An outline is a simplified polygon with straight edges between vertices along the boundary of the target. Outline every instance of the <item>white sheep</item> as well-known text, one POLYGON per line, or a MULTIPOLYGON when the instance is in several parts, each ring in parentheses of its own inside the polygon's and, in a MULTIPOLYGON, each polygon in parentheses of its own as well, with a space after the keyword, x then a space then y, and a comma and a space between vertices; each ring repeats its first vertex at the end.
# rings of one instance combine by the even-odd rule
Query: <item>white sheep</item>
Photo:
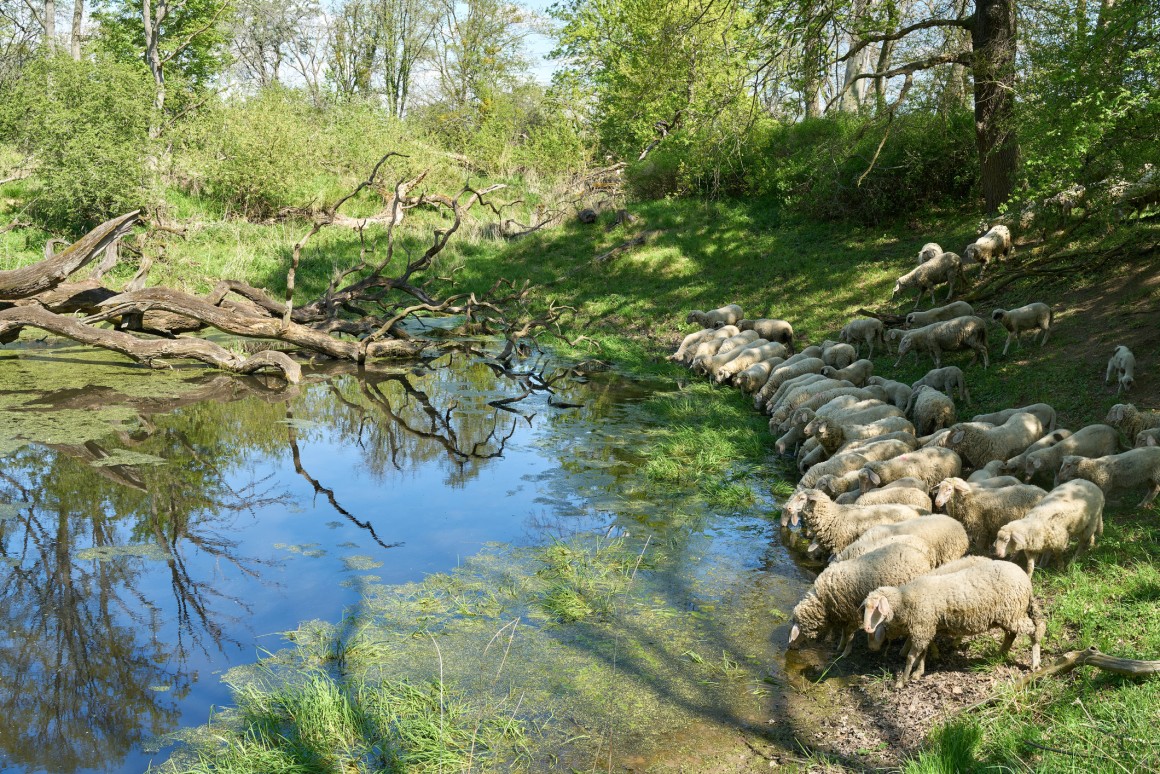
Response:
POLYGON ((760 338, 743 348, 740 354, 715 369, 712 374, 715 381, 721 383, 731 380, 735 375, 755 364, 774 358, 783 358, 789 354, 784 344, 776 342, 770 342, 760 338))
POLYGON ((1142 431, 1136 435, 1134 446, 1135 448, 1151 446, 1160 446, 1160 428, 1154 428, 1142 431))
POLYGON ((945 447, 924 448, 889 460, 870 463, 858 472, 860 488, 863 494, 873 488, 879 487, 901 478, 912 477, 921 481, 928 490, 946 478, 959 475, 962 463, 959 455, 945 447))
POLYGON ((1105 494, 1117 489, 1124 489, 1147 485, 1150 489, 1138 506, 1142 507, 1152 501, 1160 492, 1160 448, 1154 445, 1131 449, 1122 453, 1093 458, 1074 456, 1063 456, 1058 474, 1058 481, 1064 482, 1080 479, 1095 483, 1105 494))
POLYGON ((747 394, 753 394, 767 381, 774 368, 786 361, 781 357, 773 357, 754 364, 734 375, 732 383, 747 394))
POLYGON ((734 348, 737 344, 730 343, 738 336, 743 334, 733 326, 725 326, 721 331, 737 331, 730 335, 715 335, 701 341, 685 354, 683 362, 690 367, 696 362, 716 355, 730 342, 729 349, 734 348))
POLYGON ((1023 517, 1047 495, 1046 491, 1033 485, 1021 484, 1014 480, 1014 485, 998 487, 991 485, 998 479, 992 478, 985 482, 970 482, 958 477, 949 477, 939 483, 933 501, 934 509, 941 509, 949 516, 962 523, 971 540, 971 546, 976 551, 982 551, 993 543, 999 529, 1009 522, 1023 517))
POLYGON ((1160 427, 1160 411, 1140 411, 1131 403, 1113 405, 1106 416, 1105 423, 1117 428, 1130 440, 1136 438, 1142 431, 1160 427))
POLYGON ((945 351, 954 351, 970 348, 974 353, 973 362, 981 355, 985 369, 989 364, 986 326, 983 320, 977 317, 969 316, 936 323, 904 333, 899 343, 898 356, 895 367, 899 365, 906 354, 913 349, 917 352, 925 351, 931 355, 936 368, 941 366, 941 354, 945 351))
POLYGON ((1101 488, 1087 480, 1073 480, 1059 485, 1021 518, 1010 522, 999 529, 994 544, 995 553, 1000 558, 1022 551, 1025 557, 1027 576, 1033 575, 1036 563, 1045 552, 1061 558, 1073 538, 1079 542, 1071 561, 1088 548, 1094 546, 1096 535, 1103 532, 1103 511, 1105 499, 1101 488))
POLYGON ((952 397, 957 390, 960 399, 970 404, 970 395, 965 381, 965 377, 961 369, 954 365, 930 370, 926 375, 912 384, 910 389, 915 390, 921 385, 927 385, 952 397))
POLYGON ((907 477, 890 482, 882 488, 871 490, 863 494, 855 490, 849 494, 854 494, 853 503, 860 505, 873 505, 891 503, 897 503, 911 506, 921 513, 929 513, 933 511, 933 503, 923 482, 918 479, 907 477))
POLYGON ((916 264, 920 265, 940 255, 944 252, 940 245, 936 243, 925 243, 918 253, 916 264))
POLYGON ((943 392, 926 385, 919 385, 913 392, 905 411, 913 422, 918 435, 923 436, 936 432, 955 423, 956 419, 954 401, 943 392))
POLYGON ((899 408, 904 409, 908 402, 912 392, 912 388, 910 386, 898 381, 890 380, 880 376, 871 376, 866 380, 866 384, 881 386, 887 393, 889 397, 889 402, 899 408))
MULTIPOLYGON (((671 355, 667 359, 674 362, 684 362, 685 354, 701 342, 718 334, 717 332, 725 329, 705 328, 689 334, 684 337, 677 350, 671 355)), ((736 330, 726 335, 735 335, 736 330)))
POLYGON ((975 316, 974 308, 967 302, 963 301, 956 301, 947 305, 930 309, 926 311, 913 311, 906 315, 905 328, 921 327, 938 322, 945 321, 964 316, 975 316))
POLYGON ((1053 321, 1053 312, 1047 304, 1040 302, 1035 302, 1012 310, 994 309, 992 313, 992 320, 999 322, 1008 332, 1008 334, 1002 354, 1006 355, 1010 344, 1013 340, 1018 342, 1020 334, 1025 331, 1043 331, 1043 337, 1040 343, 1041 347, 1046 344, 1053 321))
POLYGON ((857 360, 845 367, 840 369, 830 366, 825 366, 822 371, 823 375, 831 378, 849 381, 856 386, 863 386, 872 374, 874 367, 872 361, 865 359, 857 360))
POLYGON ((1109 383, 1114 374, 1117 378, 1118 385, 1116 395, 1123 391, 1130 391, 1134 385, 1134 378, 1135 358, 1129 347, 1122 345, 1117 345, 1113 355, 1108 361, 1105 379, 1105 384, 1109 383))
POLYGON ((839 369, 845 368, 854 362, 857 358, 857 352, 853 347, 848 344, 843 343, 829 342, 829 346, 823 345, 823 353, 821 357, 824 363, 829 366, 839 369))
MULTIPOLYGON (((775 419, 779 422, 784 421, 792 412, 795 408, 803 407, 815 410, 834 398, 844 395, 848 395, 863 399, 868 399, 872 398, 881 400, 886 397, 881 388, 871 387, 858 388, 840 381, 834 380, 837 384, 847 386, 837 386, 817 392, 810 388, 795 395, 788 395, 771 415, 771 419, 775 419)), ((818 385, 811 385, 812 389, 818 385)))
POLYGON ((823 377, 817 380, 804 380, 793 385, 787 385, 785 390, 765 405, 765 411, 772 417, 776 417, 779 423, 789 417, 795 408, 816 396, 829 390, 845 387, 854 387, 848 382, 823 377))
POLYGON ((1006 461, 1018 454, 1047 433, 1038 416, 1028 412, 1021 412, 1013 415, 1001 425, 989 427, 982 423, 972 422, 956 424, 943 440, 943 446, 958 453, 965 464, 972 468, 978 468, 994 460, 1006 461))
POLYGON ((812 433, 826 453, 833 454, 851 443, 875 438, 888 433, 900 432, 913 436, 915 427, 904 417, 895 415, 885 417, 863 424, 840 424, 827 418, 818 421, 812 433))
POLYGON ((1105 424, 1096 424, 1085 427, 1053 444, 1024 455, 1023 464, 1017 469, 1024 474, 1025 480, 1029 481, 1035 476, 1048 476, 1054 478, 1060 467, 1065 456, 1077 456, 1091 458, 1113 455, 1120 449, 1120 439, 1117 429, 1105 424))
POLYGON ((918 289, 914 309, 918 308, 924 294, 929 290, 932 305, 936 304, 935 287, 944 284, 949 284, 947 300, 953 295, 955 278, 961 273, 961 261, 958 254, 945 252, 924 262, 897 280, 891 297, 894 301, 904 292, 911 289, 918 289))
POLYGON ((1001 256, 1008 257, 1013 255, 1013 244, 1009 229, 1002 225, 996 225, 981 236, 972 244, 967 246, 963 254, 964 263, 981 265, 980 278, 985 271, 988 264, 1001 256))
POLYGON ((1006 468, 1007 463, 1001 460, 993 460, 982 467, 974 470, 970 474, 966 480, 971 483, 986 481, 998 477, 1002 477, 1003 472, 1006 468))
POLYGON ((746 339, 747 334, 757 337, 755 333, 750 331, 739 334, 725 341, 714 356, 694 360, 691 369, 696 373, 711 375, 724 364, 739 356, 747 349, 754 346, 761 346, 768 343, 759 338, 746 339))
POLYGON ((1006 656, 1018 635, 1027 634, 1031 641, 1031 669, 1039 668, 1045 623, 1029 578, 1010 562, 992 561, 985 563, 973 559, 954 568, 953 572, 939 572, 922 575, 905 584, 880 587, 869 593, 863 603, 863 628, 870 636, 871 648, 888 638, 907 637, 910 643, 905 665, 895 684, 897 689, 912 678, 916 679, 924 674, 926 653, 937 634, 958 637, 982 634, 993 628, 1001 628, 1006 634, 1001 651, 1006 656))
POLYGON ((1038 403, 1022 407, 1006 409, 988 414, 975 415, 970 421, 977 423, 984 423, 996 426, 1000 425, 1009 420, 1012 415, 1019 413, 1031 413, 1038 417, 1047 432, 1052 432, 1056 427, 1056 410, 1048 404, 1038 403))
POLYGON ((686 323, 691 324, 695 323, 707 328, 718 327, 726 325, 735 325, 745 317, 742 308, 736 304, 730 304, 714 310, 708 311, 695 310, 688 313, 686 323))
POLYGON ((835 630, 841 634, 839 649, 847 656, 852 648, 853 636, 861 622, 860 609, 869 592, 883 585, 900 585, 933 569, 928 547, 920 540, 910 537, 896 542, 892 542, 850 561, 832 564, 821 573, 805 596, 793 609, 789 647, 799 647, 803 638, 817 639, 835 630))
POLYGON ((884 349, 888 349, 884 333, 884 326, 881 320, 873 318, 861 318, 850 322, 842 328, 839 334, 839 341, 855 346, 856 354, 860 354, 860 348, 863 343, 868 344, 869 350, 867 357, 872 358, 876 342, 880 343, 884 349))
POLYGON ((804 501, 791 516, 791 526, 796 526, 797 519, 801 520, 816 544, 827 555, 841 551, 872 527, 917 518, 921 515, 914 508, 899 504, 888 504, 868 506, 839 505, 823 492, 812 488, 801 493, 798 497, 804 497, 804 501))
MULTIPOLYGON (((780 371, 776 368, 761 390, 756 393, 754 400, 756 408, 772 411, 788 393, 801 387, 823 381, 833 381, 817 372, 805 371, 799 374, 795 373, 799 364, 795 364, 793 371, 780 371), (780 383, 775 390, 770 390, 785 374, 794 374, 780 383)), ((820 366, 820 360, 810 359, 817 362, 820 366)), ((812 368, 812 362, 808 365, 812 368)))
POLYGON ((820 374, 825 364, 820 358, 810 357, 795 361, 791 358, 771 372, 770 377, 762 387, 754 396, 754 404, 756 409, 763 409, 784 383, 801 376, 816 374, 820 374))
POLYGON ((962 525, 947 515, 934 514, 889 524, 880 524, 867 530, 857 539, 832 558, 834 562, 847 561, 861 556, 877 547, 885 540, 903 535, 913 536, 922 540, 929 547, 933 565, 942 565, 965 555, 969 547, 968 536, 962 525))
POLYGON ((737 324, 741 330, 755 330, 761 338, 774 342, 783 343, 792 355, 794 348, 794 332, 791 324, 784 320, 767 318, 754 319, 756 320, 744 319, 737 324))

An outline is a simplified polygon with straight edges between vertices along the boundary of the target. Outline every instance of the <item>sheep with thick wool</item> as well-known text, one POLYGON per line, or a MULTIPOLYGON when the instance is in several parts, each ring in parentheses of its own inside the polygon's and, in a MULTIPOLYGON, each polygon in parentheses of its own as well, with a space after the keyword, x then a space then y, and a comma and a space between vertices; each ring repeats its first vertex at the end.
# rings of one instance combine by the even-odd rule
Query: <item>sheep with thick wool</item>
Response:
POLYGON ((1105 419, 1105 423, 1114 427, 1123 432, 1127 439, 1134 440, 1141 432, 1155 428, 1160 428, 1160 411, 1140 411, 1132 404, 1113 404, 1105 419))
POLYGON ((860 399, 875 399, 882 400, 886 397, 881 388, 869 387, 857 388, 846 382, 835 380, 838 385, 819 391, 810 390, 787 396, 775 410, 770 413, 771 421, 783 422, 796 408, 803 407, 815 410, 834 398, 846 395, 853 396, 860 399))
POLYGON ((1053 312, 1047 304, 1040 302, 1035 302, 1012 310, 994 309, 992 313, 992 320, 998 322, 1007 330, 1008 334, 1002 354, 1006 355, 1010 345, 1013 340, 1018 343, 1021 333, 1027 331, 1043 331, 1043 336, 1039 346, 1045 345, 1048 339, 1053 321, 1053 312))
POLYGON ((874 489, 862 494, 855 490, 853 504, 864 505, 875 505, 891 503, 903 504, 914 508, 921 513, 933 513, 933 503, 923 482, 916 478, 906 477, 892 482, 879 489, 874 489))
POLYGON ((919 448, 913 452, 888 460, 868 463, 858 474, 861 489, 863 493, 901 478, 911 477, 920 480, 928 490, 946 478, 960 475, 962 464, 959 455, 952 450, 940 447, 919 448))
POLYGON ((799 377, 814 374, 820 375, 821 371, 826 365, 820 358, 810 357, 796 361, 792 358, 773 370, 765 384, 754 394, 754 407, 762 410, 770 400, 786 382, 799 377))
POLYGON ((731 381, 736 374, 754 365, 773 358, 784 359, 788 354, 785 345, 777 342, 770 342, 759 338, 742 350, 740 354, 714 369, 712 373, 713 380, 719 383, 731 381))
POLYGON ((1000 464, 994 461, 996 468, 994 475, 999 475, 1004 473, 1013 474, 1021 474, 1025 471, 1027 457, 1036 452, 1050 447, 1073 435, 1070 430, 1057 428, 1026 448, 1019 454, 1000 464))
POLYGON ((805 471, 797 487, 806 489, 815 487, 818 480, 825 475, 841 476, 847 473, 859 471, 867 462, 889 459, 911 451, 906 442, 894 439, 868 444, 855 451, 842 452, 812 466, 805 471))
POLYGON ((708 351, 701 349, 702 345, 708 345, 709 342, 718 341, 722 343, 727 339, 741 332, 734 326, 725 326, 718 329, 703 329, 685 337, 678 349, 669 359, 688 366, 697 355, 708 351))
POLYGON ((1043 424, 1037 415, 1027 412, 1013 414, 1003 425, 991 426, 976 422, 960 423, 953 426, 950 433, 942 440, 943 446, 958 453, 965 465, 975 469, 995 460, 1007 461, 1047 434, 1043 424))
POLYGON ((901 409, 905 408, 912 393, 912 388, 906 384, 879 376, 871 376, 866 381, 866 385, 876 385, 880 386, 887 392, 890 403, 901 409))
POLYGON ((970 538, 972 549, 980 553, 993 544, 999 529, 1009 522, 1023 517, 1047 495, 1046 491, 1036 486, 1021 484, 1016 480, 1014 485, 997 488, 984 482, 969 482, 957 477, 949 477, 939 483, 933 501, 935 509, 942 509, 946 514, 962 524, 970 538))
POLYGON ((955 278, 961 273, 961 261, 958 254, 945 252, 924 262, 897 280, 891 297, 893 301, 907 290, 916 289, 917 293, 914 309, 918 308, 924 294, 929 291, 932 305, 936 304, 935 290, 939 285, 949 284, 947 300, 953 295, 955 278))
POLYGON ((698 324, 705 328, 719 327, 727 325, 736 325, 745 317, 742 308, 736 304, 730 304, 710 311, 694 310, 689 312, 686 319, 686 324, 698 324))
POLYGON ((919 266, 927 261, 940 256, 944 251, 940 245, 936 243, 925 243, 918 253, 916 262, 919 266))
MULTIPOLYGON (((723 351, 727 352, 741 345, 751 342, 755 335, 750 332, 739 332, 730 336, 720 337, 711 337, 702 341, 685 356, 685 362, 690 368, 707 358, 715 356, 723 351)), ((725 329, 733 329, 733 326, 729 326, 725 329)))
POLYGON ((1067 482, 1080 479, 1093 483, 1106 494, 1119 489, 1129 489, 1147 485, 1148 491, 1137 507, 1142 507, 1152 501, 1160 492, 1160 446, 1146 446, 1132 449, 1121 453, 1092 458, 1073 456, 1063 456, 1057 477, 1058 482, 1067 482))
POLYGON ((794 351, 794 332, 791 324, 784 320, 767 318, 758 319, 743 319, 737 325, 742 330, 755 330, 760 337, 769 341, 783 344, 792 355, 794 351))
POLYGON ((971 483, 980 482, 993 479, 999 477, 1005 477, 1003 474, 1006 468, 1007 462, 1000 460, 993 460, 982 467, 976 469, 970 473, 966 480, 971 483))
POLYGON ((1100 487, 1087 480, 1070 480, 1056 487, 1020 519, 1010 521, 998 530, 994 544, 995 553, 1000 559, 1020 551, 1024 553, 1027 576, 1033 575, 1036 563, 1045 552, 1061 558, 1071 541, 1077 540, 1077 549, 1068 561, 1073 560, 1090 547, 1094 547, 1097 535, 1103 532, 1103 511, 1105 499, 1100 487))
POLYGON ((873 362, 867 359, 857 360, 845 367, 840 369, 830 366, 825 366, 822 371, 823 375, 837 379, 846 380, 859 387, 864 386, 869 378, 873 373, 873 362))
POLYGON ((1016 469, 1029 481, 1036 476, 1055 478, 1066 456, 1077 456, 1089 458, 1103 457, 1116 454, 1120 449, 1120 439, 1118 431, 1109 425, 1103 424, 1096 424, 1085 427, 1054 444, 1027 454, 1024 458, 1022 467, 1016 469))
POLYGON ((936 367, 941 367, 941 356, 943 352, 971 349, 974 353, 973 362, 981 357, 985 369, 989 364, 986 326, 983 320, 977 317, 969 316, 936 323, 908 331, 901 338, 898 349, 898 356, 895 367, 901 364, 902 359, 911 351, 929 353, 936 367))
POLYGON ((869 506, 839 505, 819 489, 801 491, 796 497, 805 499, 791 511, 791 526, 796 526, 799 519, 813 539, 815 546, 827 555, 840 552, 872 527, 917 518, 922 514, 907 505, 889 504, 869 506))
POLYGON ((823 353, 821 358, 826 365, 838 369, 843 369, 852 364, 857 358, 857 351, 850 344, 831 342, 826 342, 823 346, 823 353))
POLYGON ((872 359, 876 343, 880 344, 883 349, 888 349, 884 333, 884 326, 881 320, 873 318, 860 318, 847 323, 841 330, 839 334, 839 341, 849 344, 855 348, 856 354, 860 354, 862 344, 868 345, 869 351, 867 357, 872 359))
POLYGON ((965 316, 975 316, 974 308, 966 301, 956 301, 949 304, 924 311, 913 311, 907 314, 905 321, 906 328, 910 329, 965 316))
POLYGON ((771 358, 758 362, 744 369, 733 376, 732 384, 748 394, 753 394, 767 381, 774 368, 786 361, 779 356, 771 358))
POLYGON ((890 433, 903 433, 914 436, 914 427, 905 417, 893 415, 862 424, 849 424, 836 422, 827 418, 816 420, 813 434, 818 440, 821 447, 829 454, 834 454, 853 442, 871 439, 890 433))
POLYGON ((927 544, 932 559, 936 565, 942 565, 966 555, 969 545, 968 535, 962 525, 951 517, 940 514, 932 514, 889 524, 881 524, 864 531, 862 535, 833 557, 834 562, 846 561, 857 558, 873 550, 885 541, 904 535, 917 537, 927 544))
POLYGON ((913 391, 905 412, 911 419, 919 436, 929 435, 954 424, 956 420, 954 401, 941 391, 926 385, 920 385, 913 391))
POLYGON ((694 359, 690 368, 696 373, 708 375, 712 374, 714 370, 740 354, 740 350, 756 345, 757 347, 767 342, 758 338, 756 333, 751 331, 744 331, 725 340, 713 355, 706 357, 698 357, 694 359))
POLYGON ((942 392, 951 397, 957 392, 960 400, 970 403, 970 395, 966 383, 965 377, 961 369, 954 365, 930 370, 921 378, 911 385, 911 390, 916 390, 920 386, 925 385, 942 392))
POLYGON ((1007 409, 987 414, 974 415, 970 422, 984 423, 996 426, 1001 425, 1007 421, 1014 415, 1018 413, 1030 413, 1039 418, 1047 433, 1055 430, 1057 418, 1055 409, 1047 403, 1037 403, 1021 407, 1007 409))
POLYGON ((995 225, 973 243, 965 248, 963 255, 964 264, 971 265, 976 264, 981 265, 980 278, 985 271, 988 265, 999 258, 1013 256, 1013 244, 1009 228, 1003 225, 995 225))
POLYGON ((1006 656, 1018 635, 1027 635, 1031 642, 1031 669, 1038 669, 1040 662, 1041 642, 1045 632, 1045 621, 1034 594, 1030 578, 1009 562, 970 560, 948 572, 925 574, 901 585, 885 585, 870 592, 863 602, 863 629, 870 636, 871 647, 889 638, 908 637, 910 644, 905 665, 895 683, 896 689, 923 675, 927 651, 938 634, 959 637, 982 634, 994 628, 1003 629, 1005 637, 1001 651, 1006 656))
POLYGON ((1117 395, 1124 391, 1130 391, 1134 385, 1134 378, 1135 358, 1129 347, 1122 345, 1118 345, 1108 362, 1105 380, 1105 384, 1109 383, 1114 375, 1117 379, 1117 395))

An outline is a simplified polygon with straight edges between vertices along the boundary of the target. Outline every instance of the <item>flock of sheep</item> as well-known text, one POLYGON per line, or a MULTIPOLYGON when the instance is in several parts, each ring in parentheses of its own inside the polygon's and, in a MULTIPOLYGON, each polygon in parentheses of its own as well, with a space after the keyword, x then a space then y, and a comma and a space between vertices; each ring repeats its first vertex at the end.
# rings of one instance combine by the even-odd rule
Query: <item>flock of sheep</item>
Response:
MULTIPOLYGON (((1138 411, 1132 404, 1113 405, 1105 422, 1073 432, 1056 427, 1056 410, 1044 403, 958 420, 955 400, 971 402, 963 370, 940 365, 942 352, 968 349, 988 364, 986 324, 965 301, 907 315, 906 328, 887 331, 880 319, 855 319, 837 337, 795 352, 792 325, 776 319, 746 320, 737 304, 687 315, 701 329, 686 336, 670 359, 753 395, 756 407, 768 414, 778 453, 796 455, 802 480, 782 508, 782 528, 801 526, 812 555, 830 560, 794 611, 790 645, 836 633, 844 656, 850 652, 858 628, 867 632, 870 649, 878 651, 887 640, 905 638, 906 663, 896 685, 923 674, 927 650, 937 634, 958 638, 1000 628, 1006 633, 1003 654, 1021 633, 1031 637, 1033 669, 1038 667, 1045 624, 1030 582, 1036 563, 1062 555, 1074 544, 1073 558, 1092 545, 1102 532, 1105 495, 1115 490, 1148 486, 1142 506, 1160 494, 1160 412, 1138 411), (889 340, 898 342, 898 363, 908 352, 929 353, 936 367, 911 385, 873 375, 873 362, 858 358, 860 350, 890 349, 889 340), (1122 432, 1136 446, 1123 452, 1122 432)), ((929 243, 919 254, 919 268, 898 280, 894 293, 917 287, 920 297, 937 284, 952 284, 963 268, 959 257, 929 243)), ((1045 344, 1053 320, 1049 306, 1037 302, 1014 310, 996 309, 991 316, 1008 331, 1007 346, 1024 331, 1042 331, 1045 344)), ((997 226, 964 252, 980 265, 1010 251, 1010 234, 997 226)), ((1135 363, 1131 351, 1121 345, 1109 360, 1106 381, 1116 378, 1119 391, 1132 389, 1135 363)))

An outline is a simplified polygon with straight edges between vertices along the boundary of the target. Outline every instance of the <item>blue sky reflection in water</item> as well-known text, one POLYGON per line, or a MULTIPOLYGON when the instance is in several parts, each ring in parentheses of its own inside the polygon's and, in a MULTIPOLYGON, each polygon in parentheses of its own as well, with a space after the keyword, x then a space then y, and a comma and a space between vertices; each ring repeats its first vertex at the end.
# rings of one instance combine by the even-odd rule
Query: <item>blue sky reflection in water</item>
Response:
MULTIPOLYGON (((140 771, 167 752, 146 752, 155 736, 205 721, 212 706, 231 702, 220 673, 283 645, 278 634, 312 618, 334 621, 359 597, 351 578, 369 573, 390 584, 453 568, 488 541, 524 542, 547 539, 554 531, 598 526, 600 512, 578 506, 567 478, 568 435, 600 425, 614 438, 616 424, 633 422, 631 404, 648 390, 607 374, 558 382, 553 400, 584 404, 580 409, 553 409, 542 392, 501 411, 487 402, 523 393, 523 389, 476 358, 455 353, 420 369, 380 366, 364 374, 316 373, 295 391, 271 391, 258 382, 192 369, 167 382, 165 395, 143 395, 142 380, 159 377, 74 347, 14 354, 32 380, 56 358, 71 358, 73 372, 91 365, 99 385, 42 393, 26 391, 0 393, 0 548, 0 614, 7 623, 0 644, 0 764, 4 771, 140 771), (116 417, 105 435, 91 433, 94 411, 116 417), (126 383, 123 394, 108 385, 110 368, 126 383)), ((603 468, 632 463, 623 445, 611 444, 603 468)), ((615 475, 592 486, 615 496, 615 475)))

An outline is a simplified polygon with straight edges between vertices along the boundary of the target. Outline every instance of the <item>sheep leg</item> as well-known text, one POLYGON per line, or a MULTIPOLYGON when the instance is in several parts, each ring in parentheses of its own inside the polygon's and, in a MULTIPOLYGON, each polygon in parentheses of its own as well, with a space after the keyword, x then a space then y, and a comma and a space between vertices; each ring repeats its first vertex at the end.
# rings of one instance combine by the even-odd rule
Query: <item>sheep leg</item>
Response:
POLYGON ((1012 340, 1017 336, 1013 333, 1009 331, 1002 354, 1005 356, 1008 352, 1009 347, 1012 340))
POLYGON ((920 654, 925 655, 926 646, 919 648, 916 643, 912 642, 911 647, 907 655, 903 672, 898 678, 895 683, 895 688, 901 688, 908 681, 920 654))
POLYGON ((1042 340, 1040 344, 1041 348, 1045 345, 1048 339, 1050 331, 1050 327, 1043 328, 1043 336, 1042 340))
POLYGON ((1138 507, 1146 506, 1154 500, 1160 492, 1160 481, 1153 481, 1149 492, 1139 504, 1138 507))
POLYGON ((1002 655, 1006 656, 1009 652, 1017 636, 1017 631, 1005 630, 1005 637, 1000 651, 1002 655))
POLYGON ((1030 552, 1026 552, 1025 556, 1026 560, 1026 568, 1028 576, 1032 578, 1034 571, 1037 557, 1030 552))
POLYGON ((843 631, 839 644, 839 648, 841 648, 841 657, 845 657, 849 656, 852 650, 856 629, 850 628, 843 631))

